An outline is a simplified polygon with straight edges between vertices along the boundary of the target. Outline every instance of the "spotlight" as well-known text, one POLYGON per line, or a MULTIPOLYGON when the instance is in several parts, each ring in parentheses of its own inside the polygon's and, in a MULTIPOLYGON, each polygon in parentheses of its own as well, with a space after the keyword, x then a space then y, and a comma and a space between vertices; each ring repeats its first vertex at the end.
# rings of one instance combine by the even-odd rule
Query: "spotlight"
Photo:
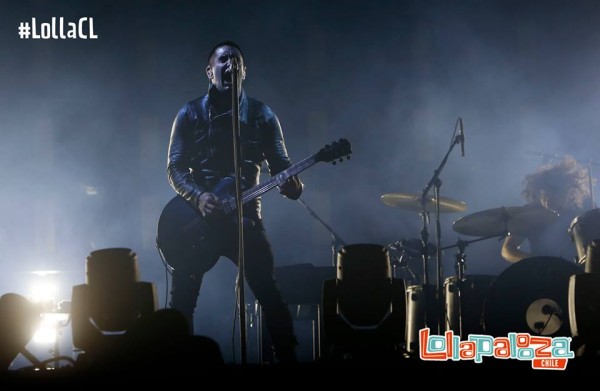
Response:
POLYGON ((40 363, 32 354, 27 351, 25 347, 32 338, 40 322, 41 308, 33 303, 23 296, 12 293, 8 293, 0 297, 0 370, 4 370, 8 368, 16 356, 20 353, 36 365, 40 363))
MULTIPOLYGON (((63 300, 56 308, 52 308, 51 312, 42 312, 40 325, 33 338, 33 342, 44 344, 53 343, 58 344, 58 338, 61 333, 61 329, 67 326, 70 320, 70 315, 68 307, 63 300)), ((59 353, 55 351, 55 356, 59 353)))
POLYGON ((74 347, 81 349, 92 356, 99 356, 113 352, 122 345, 125 332, 134 324, 139 317, 151 314, 158 309, 158 303, 155 285, 149 282, 140 282, 136 253, 127 248, 110 248, 93 251, 87 258, 86 267, 86 275, 87 283, 73 287, 72 296, 72 321, 73 343, 74 347))
POLYGON ((349 354, 355 358, 377 357, 371 353, 394 353, 404 337, 406 313, 404 281, 392 278, 389 254, 387 248, 376 244, 355 244, 346 246, 337 253, 337 278, 333 280, 325 280, 323 287, 323 317, 326 342, 331 345, 331 354, 344 356, 349 354))

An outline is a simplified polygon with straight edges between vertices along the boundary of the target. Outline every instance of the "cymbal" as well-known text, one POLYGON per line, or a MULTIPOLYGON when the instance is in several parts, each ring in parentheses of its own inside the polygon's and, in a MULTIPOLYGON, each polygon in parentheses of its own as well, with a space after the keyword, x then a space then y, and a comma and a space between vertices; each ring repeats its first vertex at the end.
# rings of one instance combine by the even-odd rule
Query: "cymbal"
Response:
POLYGON ((514 206, 512 207, 501 207, 478 212, 462 217, 453 223, 453 230, 459 233, 472 236, 490 236, 501 235, 506 233, 517 234, 526 234, 531 231, 554 222, 559 217, 557 213, 542 207, 522 206, 514 206))
MULTIPOLYGON (((396 207, 407 210, 419 212, 423 210, 421 203, 421 194, 403 193, 389 193, 381 196, 381 201, 386 205, 392 207, 396 207)), ((440 197, 440 213, 445 213, 465 211, 467 207, 466 203, 464 202, 445 197, 440 197)), ((435 198, 428 196, 425 203, 425 211, 430 212, 435 211, 435 198)))

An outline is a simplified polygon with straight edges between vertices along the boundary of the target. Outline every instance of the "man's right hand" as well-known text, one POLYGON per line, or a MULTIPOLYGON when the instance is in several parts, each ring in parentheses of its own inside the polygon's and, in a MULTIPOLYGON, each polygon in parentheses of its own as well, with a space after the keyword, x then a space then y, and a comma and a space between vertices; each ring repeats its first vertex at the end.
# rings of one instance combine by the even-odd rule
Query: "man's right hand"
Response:
POLYGON ((221 205, 218 199, 214 194, 209 192, 204 192, 206 193, 202 193, 198 199, 197 208, 201 212, 203 216, 210 216, 221 210, 221 205))

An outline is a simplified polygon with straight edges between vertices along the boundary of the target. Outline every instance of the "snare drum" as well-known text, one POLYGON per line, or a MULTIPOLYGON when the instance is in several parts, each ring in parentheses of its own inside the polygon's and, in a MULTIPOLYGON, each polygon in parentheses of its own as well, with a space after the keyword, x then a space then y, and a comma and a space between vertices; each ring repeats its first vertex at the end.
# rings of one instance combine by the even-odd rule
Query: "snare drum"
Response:
POLYGON ((455 335, 459 335, 465 339, 470 334, 483 334, 483 311, 485 300, 490 289, 492 283, 496 277, 491 275, 467 275, 461 284, 456 276, 452 276, 447 278, 444 283, 445 301, 445 330, 452 330, 455 335))

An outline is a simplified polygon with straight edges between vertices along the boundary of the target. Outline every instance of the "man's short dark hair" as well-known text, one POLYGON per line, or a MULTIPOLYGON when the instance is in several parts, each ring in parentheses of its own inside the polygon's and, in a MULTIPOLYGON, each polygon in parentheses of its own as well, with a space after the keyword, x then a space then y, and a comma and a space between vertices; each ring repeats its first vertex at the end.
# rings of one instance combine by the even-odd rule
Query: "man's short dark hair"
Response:
POLYGON ((237 49, 240 53, 243 59, 244 55, 239 45, 233 41, 229 40, 225 40, 215 45, 209 53, 207 61, 210 63, 211 58, 218 48, 225 46, 229 46, 237 49))

